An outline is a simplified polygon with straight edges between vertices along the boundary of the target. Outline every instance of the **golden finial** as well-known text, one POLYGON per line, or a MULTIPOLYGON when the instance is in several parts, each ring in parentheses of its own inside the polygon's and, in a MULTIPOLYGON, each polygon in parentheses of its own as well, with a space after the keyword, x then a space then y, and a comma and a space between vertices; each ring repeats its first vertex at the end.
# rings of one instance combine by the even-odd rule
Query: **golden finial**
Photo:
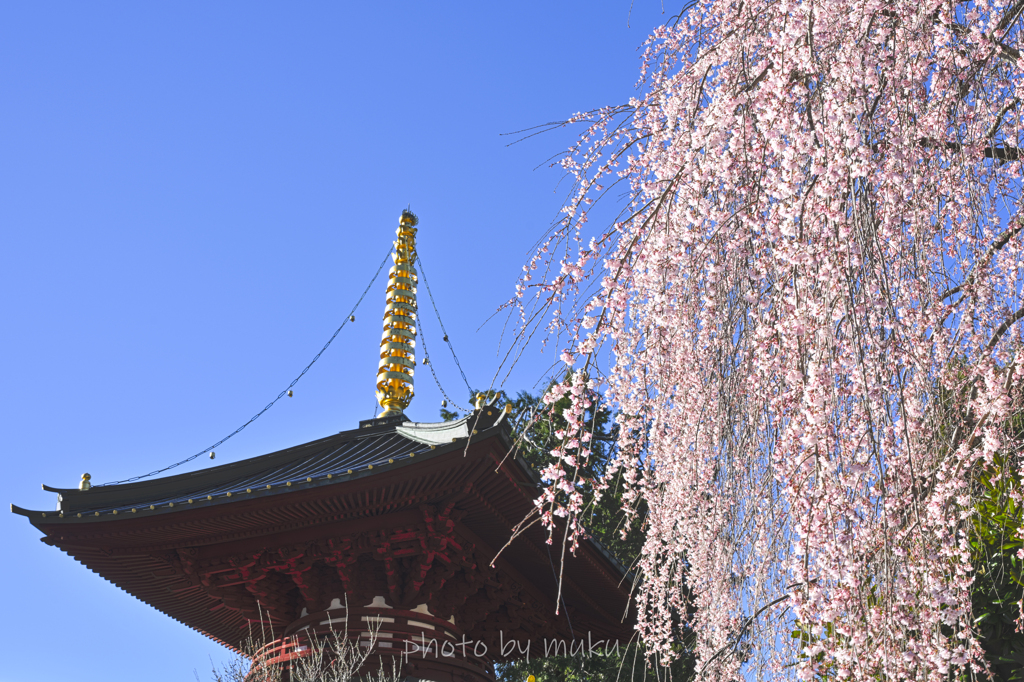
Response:
POLYGON ((380 346, 380 360, 377 374, 376 395, 378 401, 385 411, 381 416, 386 417, 400 415, 413 399, 413 375, 416 364, 414 351, 415 345, 417 308, 416 295, 418 278, 414 266, 416 255, 416 238, 418 219, 411 211, 406 210, 401 213, 393 257, 395 264, 389 271, 382 339, 380 346))
POLYGON ((91 487, 91 482, 90 484, 91 476, 89 473, 84 473, 81 478, 79 485, 79 490, 84 491, 88 491, 91 487))

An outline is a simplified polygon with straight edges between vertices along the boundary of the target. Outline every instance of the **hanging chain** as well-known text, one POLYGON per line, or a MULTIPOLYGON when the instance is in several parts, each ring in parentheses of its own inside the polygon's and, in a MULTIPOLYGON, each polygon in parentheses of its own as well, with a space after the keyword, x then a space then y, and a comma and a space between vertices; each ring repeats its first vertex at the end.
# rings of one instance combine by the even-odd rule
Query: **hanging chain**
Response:
POLYGON ((291 390, 310 369, 327 349, 349 321, 354 319, 354 314, 380 274, 391 255, 392 247, 388 251, 376 272, 349 313, 326 343, 294 380, 273 400, 246 422, 231 433, 212 445, 187 458, 163 468, 141 475, 122 480, 105 483, 95 487, 133 482, 159 474, 178 467, 212 451, 243 430, 275 405, 280 399, 289 394, 291 390))
POLYGON ((433 364, 430 360, 429 352, 427 347, 423 325, 421 324, 418 331, 423 348, 424 362, 428 367, 440 392, 447 403, 459 410, 465 412, 470 412, 473 410, 468 410, 458 405, 444 390, 435 372, 433 364))
POLYGON ((472 394, 473 390, 469 383, 458 359, 443 323, 435 301, 429 286, 421 258, 417 257, 421 275, 433 308, 443 334, 443 338, 449 349, 463 379, 468 391, 472 394))

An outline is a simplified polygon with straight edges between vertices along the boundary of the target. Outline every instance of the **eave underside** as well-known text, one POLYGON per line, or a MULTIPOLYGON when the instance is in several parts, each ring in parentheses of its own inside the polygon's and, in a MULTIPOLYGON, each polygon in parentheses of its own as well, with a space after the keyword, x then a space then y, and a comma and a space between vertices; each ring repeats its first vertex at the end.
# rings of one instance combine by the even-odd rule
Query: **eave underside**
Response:
POLYGON ((412 608, 424 602, 441 618, 452 616, 471 638, 519 638, 574 638, 591 631, 595 637, 629 639, 631 627, 621 621, 628 602, 620 568, 589 543, 581 546, 580 556, 567 559, 562 592, 568 613, 555 617, 556 567, 540 527, 530 528, 490 565, 516 525, 532 509, 536 481, 512 458, 504 459, 507 447, 494 435, 468 447, 457 444, 372 476, 266 497, 142 518, 118 518, 90 523, 41 525, 48 541, 119 587, 179 621, 233 648, 245 641, 249 623, 261 617, 282 628, 306 611, 325 609, 332 599, 346 595, 356 603, 384 594, 392 605, 412 608))

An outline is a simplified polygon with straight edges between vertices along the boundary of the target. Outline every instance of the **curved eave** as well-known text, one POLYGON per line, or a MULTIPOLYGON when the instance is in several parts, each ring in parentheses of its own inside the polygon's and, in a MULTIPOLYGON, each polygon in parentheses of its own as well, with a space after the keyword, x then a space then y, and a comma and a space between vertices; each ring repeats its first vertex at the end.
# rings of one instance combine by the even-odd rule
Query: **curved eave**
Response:
MULTIPOLYGON (((499 436, 504 447, 512 448, 511 432, 498 410, 486 408, 459 420, 439 423, 389 422, 373 427, 374 419, 365 423, 370 425, 258 457, 151 481, 96 487, 88 491, 42 487, 60 494, 59 509, 52 511, 30 510, 11 504, 11 511, 29 519, 30 523, 46 534, 57 524, 87 524, 150 518, 194 510, 235 504, 350 482, 404 468, 467 446, 469 441, 499 436), (288 465, 309 456, 325 446, 356 443, 390 435, 401 437, 371 461, 361 461, 358 468, 325 466, 316 471, 301 471, 307 475, 286 476, 288 465), (246 486, 236 482, 247 476, 263 481, 257 484, 251 479, 246 486), (166 490, 191 488, 176 495, 166 490)), ((595 538, 583 540, 621 575, 628 577, 628 570, 595 538)), ((525 475, 533 496, 542 484, 539 475, 520 457, 513 457, 514 466, 525 475)))
POLYGON ((276 452, 198 471, 139 482, 94 487, 90 490, 43 488, 59 493, 57 509, 53 511, 28 510, 11 504, 12 512, 25 516, 39 529, 54 523, 88 523, 153 516, 240 502, 357 480, 407 466, 465 445, 468 439, 499 432, 508 443, 507 424, 502 423, 500 412, 493 408, 486 408, 460 420, 435 424, 408 422, 382 424, 349 431, 276 452))
MULTIPOLYGON (((366 428, 314 442, 351 441, 358 436, 377 438, 390 433, 399 442, 417 447, 419 454, 330 479, 325 477, 241 494, 126 513, 74 516, 28 510, 12 505, 12 511, 25 516, 45 535, 43 541, 60 549, 123 590, 227 646, 238 646, 235 635, 244 624, 244 617, 219 607, 219 602, 199 592, 170 567, 179 546, 208 547, 227 552, 231 548, 272 546, 305 541, 329 529, 339 533, 415 523, 421 504, 459 498, 467 513, 458 528, 496 559, 513 526, 531 510, 542 481, 521 457, 507 454, 513 443, 508 425, 493 413, 488 421, 479 413, 449 425, 418 425, 410 422, 379 429, 366 428)), ((626 569, 595 541, 584 541, 575 557, 566 557, 564 600, 582 609, 580 619, 621 633, 628 631, 628 623, 619 623, 620 610, 630 603, 622 582, 626 569)), ((537 525, 527 529, 512 551, 500 553, 501 564, 515 567, 524 580, 546 594, 553 615, 556 589, 550 555, 545 544, 546 532, 537 525)), ((253 461, 249 460, 199 472, 213 477, 253 461)), ((254 460, 277 465, 293 456, 274 453, 254 460)), ((134 483, 123 487, 126 495, 140 489, 134 483)), ((311 453, 302 446, 281 452, 311 453)), ((190 474, 170 478, 193 481, 190 474)))

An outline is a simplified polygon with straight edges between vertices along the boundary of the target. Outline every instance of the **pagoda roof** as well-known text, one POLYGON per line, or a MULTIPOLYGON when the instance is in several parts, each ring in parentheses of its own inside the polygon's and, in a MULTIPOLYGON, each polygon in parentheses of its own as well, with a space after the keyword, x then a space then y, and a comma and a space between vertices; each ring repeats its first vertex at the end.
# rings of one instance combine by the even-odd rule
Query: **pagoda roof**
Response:
POLYGON ((472 415, 456 421, 436 423, 417 423, 398 418, 364 421, 361 427, 272 453, 193 472, 123 484, 97 485, 86 491, 44 485, 42 489, 59 494, 56 512, 31 511, 12 505, 12 511, 26 516, 38 528, 57 522, 93 522, 98 518, 128 513, 173 513, 182 509, 182 505, 214 506, 238 501, 238 496, 257 497, 282 494, 380 474, 387 467, 406 464, 418 456, 428 456, 440 444, 448 445, 468 437, 474 419, 472 415))
MULTIPOLYGON (((459 509, 454 530, 471 545, 475 571, 497 570, 518 589, 519 599, 534 605, 535 623, 554 618, 558 587, 545 529, 534 523, 505 552, 501 551, 516 525, 532 511, 541 483, 535 471, 513 449, 512 432, 500 409, 487 406, 458 421, 420 424, 400 418, 368 420, 355 429, 265 455, 182 474, 123 484, 94 486, 89 490, 43 487, 58 494, 58 511, 34 511, 11 506, 44 534, 43 542, 56 546, 119 587, 182 622, 231 647, 239 647, 246 618, 199 587, 188 561, 206 562, 215 573, 231 554, 261 552, 270 547, 313 546, 331 534, 385 533, 387 528, 413 528, 423 524, 423 514, 449 513, 425 510, 459 509)), ((566 556, 562 594, 573 619, 569 625, 557 625, 559 633, 591 629, 627 639, 631 633, 626 569, 596 541, 584 540, 575 556, 566 556)))

